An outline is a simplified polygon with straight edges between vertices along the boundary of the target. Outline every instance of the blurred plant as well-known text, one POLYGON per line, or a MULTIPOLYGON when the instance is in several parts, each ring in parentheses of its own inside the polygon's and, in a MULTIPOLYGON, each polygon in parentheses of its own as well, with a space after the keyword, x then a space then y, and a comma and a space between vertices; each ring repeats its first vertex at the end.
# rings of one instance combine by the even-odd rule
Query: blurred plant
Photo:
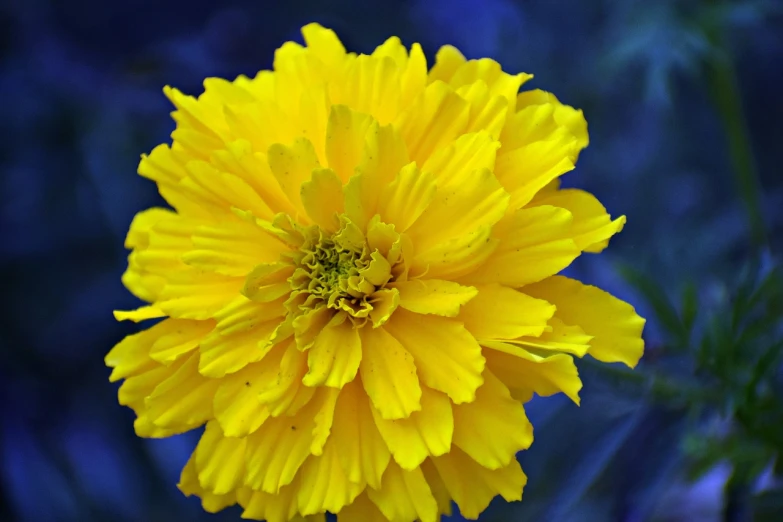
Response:
MULTIPOLYGON (((729 462, 733 471, 725 489, 724 520, 744 520, 753 488, 774 463, 773 475, 783 477, 783 373, 780 368, 783 354, 783 272, 768 259, 748 263, 730 288, 717 287, 715 303, 711 308, 699 306, 695 286, 685 286, 678 306, 674 306, 662 288, 642 272, 626 266, 622 268, 623 275, 650 303, 661 326, 667 334, 666 348, 660 348, 643 379, 632 377, 650 391, 650 399, 663 405, 680 409, 689 421, 681 444, 687 460, 686 476, 693 482, 722 462, 729 462)), ((625 379, 629 376, 622 369, 613 369, 618 378, 625 379)), ((783 510, 783 496, 778 495, 778 508, 783 510)))
POLYGON ((631 67, 640 67, 647 97, 655 101, 670 102, 672 85, 678 76, 685 76, 702 82, 711 97, 726 134, 737 189, 745 209, 753 243, 758 246, 769 246, 765 230, 758 176, 746 124, 734 62, 734 54, 748 34, 763 21, 783 14, 783 6, 778 2, 763 0, 739 2, 728 0, 677 1, 666 0, 659 2, 631 2, 617 12, 623 23, 617 25, 622 28, 613 41, 612 50, 606 53, 605 63, 617 75, 631 67))
MULTIPOLYGON (((618 367, 600 367, 589 360, 580 361, 580 372, 586 382, 592 379, 606 384, 606 394, 585 399, 573 425, 559 412, 552 413, 537 434, 539 452, 547 452, 540 441, 566 430, 580 429, 584 440, 557 457, 546 455, 525 466, 532 473, 546 473, 548 486, 529 488, 526 494, 555 502, 528 501, 527 512, 518 520, 649 520, 661 515, 655 501, 681 476, 694 483, 722 464, 732 469, 724 488, 723 521, 780 520, 783 504, 783 360, 783 271, 773 256, 763 214, 758 173, 745 120, 733 56, 745 30, 782 11, 780 5, 769 2, 630 2, 616 11, 629 33, 617 39, 605 62, 627 75, 629 66, 641 66, 648 96, 667 102, 674 77, 686 75, 708 93, 724 131, 737 194, 744 206, 749 240, 742 247, 755 247, 743 269, 723 283, 700 289, 696 281, 716 273, 694 275, 682 286, 678 300, 671 300, 672 277, 663 286, 661 266, 645 270, 624 265, 619 270, 625 281, 646 301, 663 338, 645 354, 642 371, 628 372, 618 367)), ((683 510, 680 520, 695 519, 683 510)), ((714 257, 705 259, 705 264, 720 261, 714 257)))

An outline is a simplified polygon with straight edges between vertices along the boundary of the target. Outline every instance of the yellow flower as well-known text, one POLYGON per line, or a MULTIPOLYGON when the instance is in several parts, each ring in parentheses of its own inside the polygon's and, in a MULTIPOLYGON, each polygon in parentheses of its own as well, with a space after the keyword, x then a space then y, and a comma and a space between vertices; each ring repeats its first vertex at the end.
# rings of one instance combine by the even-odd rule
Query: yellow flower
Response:
POLYGON ((306 47, 288 42, 275 53, 274 70, 231 82, 210 78, 198 99, 165 88, 176 109, 172 146, 160 145, 140 161, 139 174, 155 181, 172 210, 157 207, 137 214, 125 242, 132 251, 123 283, 149 306, 114 314, 121 320, 163 319, 122 341, 106 356, 113 381, 124 379, 118 401, 136 411, 135 430, 142 437, 165 437, 207 425, 178 485, 186 495, 198 495, 209 512, 240 503, 247 518, 270 521, 323 520, 326 512, 337 513, 339 522, 439 520, 454 500, 465 517, 476 518, 496 495, 519 501, 526 478, 514 456, 534 439, 522 404, 533 396, 563 392, 578 404, 581 385, 572 357, 588 354, 601 361, 635 365, 643 353, 642 320, 629 305, 596 288, 556 275, 583 252, 599 252, 624 224, 624 217, 612 220, 594 196, 579 190, 559 188, 558 177, 571 169, 588 140, 583 114, 539 90, 517 92, 531 75, 508 75, 492 59, 467 60, 453 47, 442 47, 431 70, 418 43, 408 50, 392 37, 368 56, 347 53, 333 32, 314 24, 303 28, 306 47))

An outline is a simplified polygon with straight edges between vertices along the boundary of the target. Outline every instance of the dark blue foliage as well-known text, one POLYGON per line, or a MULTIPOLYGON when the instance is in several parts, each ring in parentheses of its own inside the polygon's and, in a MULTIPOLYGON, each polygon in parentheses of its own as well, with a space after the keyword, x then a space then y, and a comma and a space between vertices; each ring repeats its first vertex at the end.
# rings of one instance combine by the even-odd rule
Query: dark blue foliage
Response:
MULTIPOLYGON (((161 88, 168 83, 196 95, 205 76, 234 77, 270 67, 274 49, 286 40, 299 38, 298 27, 315 20, 334 28, 350 49, 367 52, 391 35, 422 43, 430 61, 440 44, 456 44, 469 58, 487 56, 500 60, 506 70, 535 72, 534 87, 554 91, 563 102, 585 109, 592 143, 563 184, 593 191, 613 215, 627 214, 629 224, 604 255, 580 259, 569 273, 632 302, 648 320, 646 367, 654 366, 664 344, 673 342, 667 327, 673 316, 656 308, 668 299, 678 320, 685 285, 699 289, 689 307, 717 307, 752 245, 741 200, 737 193, 725 133, 706 86, 703 64, 717 50, 697 25, 706 17, 731 36, 722 49, 735 57, 738 84, 761 184, 762 210, 773 253, 780 253, 783 224, 783 178, 779 161, 783 132, 783 14, 777 2, 624 1, 420 0, 351 0, 282 2, 174 0, 99 1, 5 0, 0 5, 0 281, 4 306, 0 318, 0 521, 120 521, 239 520, 239 510, 206 515, 195 499, 185 499, 174 486, 198 434, 163 440, 140 440, 133 433, 131 411, 118 405, 102 359, 107 350, 135 327, 113 321, 111 310, 132 308, 137 302, 119 283, 126 263, 123 238, 134 213, 161 202, 153 184, 135 175, 139 155, 166 140, 173 127, 161 88), (616 269, 620 263, 653 280, 660 299, 653 299, 616 269)), ((658 408, 646 394, 622 393, 604 383, 601 375, 587 368, 581 409, 559 397, 533 400, 528 411, 536 426, 536 444, 521 457, 530 480, 523 504, 508 506, 496 501, 481 520, 626 521, 703 520, 681 512, 682 458, 678 448, 688 420, 677 407, 658 408)), ((767 514, 781 502, 769 493, 758 501, 767 514)))

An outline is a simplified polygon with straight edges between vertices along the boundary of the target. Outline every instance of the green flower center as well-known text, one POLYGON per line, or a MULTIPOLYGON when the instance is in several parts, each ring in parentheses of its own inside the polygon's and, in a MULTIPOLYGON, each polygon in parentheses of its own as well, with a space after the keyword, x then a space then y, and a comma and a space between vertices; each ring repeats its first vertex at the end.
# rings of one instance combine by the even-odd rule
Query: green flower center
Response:
POLYGON ((332 309, 344 311, 354 317, 360 318, 367 317, 373 308, 370 297, 391 279, 391 266, 384 256, 377 250, 371 251, 358 227, 345 219, 338 233, 330 234, 315 226, 304 229, 304 242, 294 257, 295 270, 289 281, 294 292, 299 294, 300 309, 313 309, 324 305, 332 309), (306 298, 302 304, 300 297, 306 293, 306 298))

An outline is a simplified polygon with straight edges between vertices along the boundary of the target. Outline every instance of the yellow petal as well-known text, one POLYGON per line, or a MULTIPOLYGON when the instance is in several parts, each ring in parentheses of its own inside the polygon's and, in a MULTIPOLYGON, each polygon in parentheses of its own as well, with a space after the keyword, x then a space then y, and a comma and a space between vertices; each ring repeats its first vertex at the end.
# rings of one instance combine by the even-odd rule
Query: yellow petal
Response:
POLYGON ((516 397, 525 401, 529 400, 533 393, 543 396, 550 396, 556 393, 563 392, 578 405, 580 401, 578 394, 582 386, 572 355, 556 353, 543 357, 530 352, 521 347, 499 342, 489 342, 485 345, 495 351, 487 351, 486 355, 489 367, 495 372, 501 380, 514 390, 516 397))
POLYGON ((253 301, 264 303, 272 302, 290 293, 291 288, 286 280, 294 273, 294 267, 290 264, 286 262, 276 262, 272 263, 263 263, 258 265, 248 274, 241 291, 242 295, 253 301))
POLYGON ((279 239, 274 237, 253 223, 242 221, 223 222, 218 225, 203 226, 196 228, 192 236, 193 248, 182 255, 182 260, 189 265, 224 275, 244 277, 260 263, 277 261, 281 254, 290 250, 279 239))
POLYGON ((220 381, 206 378, 198 373, 198 352, 193 352, 176 371, 173 375, 161 382, 147 399, 146 403, 151 420, 160 427, 186 427, 190 429, 197 427, 213 417, 212 399, 220 381))
POLYGON ((381 326, 387 322, 399 304, 399 291, 395 288, 387 287, 373 293, 369 301, 372 305, 372 309, 369 314, 373 327, 377 327, 381 326))
POLYGON ((379 287, 385 285, 389 280, 391 276, 391 266, 389 262, 380 252, 376 251, 371 254, 371 260, 368 266, 359 270, 359 276, 363 278, 374 286, 379 287))
MULTIPOLYGON (((457 404, 475 400, 476 389, 483 383, 482 372, 484 368, 484 359, 479 345, 461 323, 455 320, 436 316, 423 316, 402 310, 398 310, 385 327, 413 357, 423 383, 431 388, 444 392, 457 404)), ((368 351, 365 347, 365 359, 368 351)))
POLYGON ((419 171, 415 163, 411 163, 402 168, 391 184, 382 189, 382 195, 379 203, 378 212, 383 222, 395 225, 395 229, 399 232, 404 232, 413 224, 426 209, 433 200, 437 188, 433 176, 419 171))
POLYGON ((203 221, 184 218, 179 218, 168 220, 160 220, 151 227, 148 238, 147 246, 137 248, 133 260, 138 267, 148 272, 163 275, 168 282, 174 272, 178 272, 187 268, 182 261, 182 256, 188 251, 192 249, 191 235, 203 221))
POLYGON ((362 346, 359 332, 350 321, 345 321, 340 324, 325 327, 317 337, 314 344, 309 350, 307 356, 309 370, 301 382, 307 386, 316 386, 323 385, 336 388, 341 388, 348 382, 352 381, 357 374, 362 356, 362 346))
POLYGON ((577 145, 576 140, 567 131, 563 130, 554 134, 546 140, 538 141, 511 151, 506 152, 501 149, 497 159, 495 173, 502 184, 511 195, 510 208, 515 209, 520 208, 527 204, 535 195, 540 190, 553 180, 574 168, 573 158, 577 145))
POLYGON ((249 364, 260 360, 272 349, 270 339, 280 322, 279 318, 256 325, 250 329, 233 333, 223 334, 219 330, 215 330, 201 342, 200 347, 198 370, 202 375, 214 378, 218 378, 237 371, 249 364))
POLYGON ((328 160, 328 165, 345 183, 353 175, 362 158, 365 142, 365 136, 377 125, 371 116, 353 110, 343 105, 332 105, 327 126, 326 153, 328 160))
POLYGON ((330 436, 334 420, 336 404, 341 391, 337 389, 322 389, 316 399, 322 401, 320 408, 315 419, 315 425, 312 432, 313 436, 310 449, 311 453, 317 457, 323 454, 325 445, 330 436))
POLYGON ((349 59, 342 75, 330 84, 330 97, 334 103, 348 106, 359 113, 370 114, 382 125, 390 123, 398 114, 400 94, 400 71, 393 59, 385 56, 374 56, 360 55, 349 59))
POLYGON ((208 319, 232 300, 239 292, 243 283, 242 278, 231 278, 214 274, 194 272, 188 273, 179 274, 179 279, 168 283, 161 293, 157 306, 171 317, 183 319, 194 319, 201 320, 208 319))
POLYGON ((565 352, 581 357, 585 355, 588 351, 593 337, 585 333, 580 327, 567 325, 556 317, 552 317, 547 324, 551 331, 546 331, 539 336, 535 337, 522 337, 508 341, 526 348, 528 347, 543 350, 565 352))
MULTIPOLYGON (((134 409, 140 410, 137 417, 134 421, 133 425, 136 436, 144 438, 166 438, 180 434, 182 430, 166 428, 161 428, 155 425, 149 418, 148 414, 142 410, 145 406, 139 406, 134 409)), ((127 405, 133 409, 135 405, 127 405)))
POLYGON ((176 186, 183 177, 186 176, 184 165, 179 159, 176 153, 166 144, 161 144, 154 148, 149 155, 143 155, 139 164, 138 173, 142 176, 152 180, 160 184, 165 184, 171 186, 176 186))
POLYGON ((406 107, 410 105, 416 97, 422 92, 426 85, 427 79, 427 62, 424 53, 420 44, 414 43, 411 47, 406 67, 401 76, 400 81, 400 107, 406 107))
POLYGON ((366 490, 369 498, 389 520, 421 520, 421 522, 436 522, 438 518, 438 506, 420 468, 416 468, 412 470, 403 470, 394 462, 390 462, 384 475, 382 489, 376 490, 371 488, 366 490))
POLYGON ((425 274, 429 277, 445 279, 457 279, 473 272, 490 257, 499 244, 499 240, 492 237, 492 226, 484 226, 444 241, 432 247, 425 253, 414 258, 409 267, 410 273, 419 276, 425 274))
POLYGON ((261 520, 268 522, 305 522, 304 518, 297 515, 297 494, 300 481, 298 477, 292 483, 281 488, 277 493, 271 494, 265 491, 257 490, 245 490, 246 498, 239 494, 237 496, 240 503, 244 508, 242 519, 261 520))
POLYGON ((310 180, 303 182, 301 189, 301 198, 303 205, 311 220, 325 230, 335 232, 340 226, 338 215, 343 213, 343 193, 342 182, 332 169, 314 169, 310 180))
POLYGON ((444 186, 452 184, 460 184, 471 177, 475 171, 485 169, 490 171, 494 170, 496 155, 497 151, 501 144, 486 132, 476 132, 462 135, 452 144, 435 153, 424 163, 422 170, 435 176, 439 186, 444 186))
POLYGON ((462 307, 477 295, 476 287, 463 286, 453 282, 435 279, 417 279, 399 283, 392 283, 388 286, 399 290, 400 296, 400 306, 412 312, 420 314, 432 314, 453 317, 459 313, 461 305, 462 307))
POLYGON ((392 59, 397 67, 401 68, 405 68, 407 64, 408 56, 407 50, 402 43, 399 37, 393 36, 387 39, 384 43, 376 47, 370 56, 377 57, 388 57, 392 59))
POLYGON ((176 219, 176 214, 168 209, 154 207, 140 212, 135 215, 131 223, 126 237, 124 246, 128 249, 137 248, 143 248, 148 247, 150 231, 154 225, 163 220, 167 220, 176 219))
POLYGON ((299 350, 294 343, 284 343, 286 347, 278 368, 277 374, 258 395, 259 400, 266 405, 272 416, 291 415, 297 411, 303 406, 310 401, 315 391, 313 388, 303 386, 301 382, 307 369, 306 362, 306 355, 299 350))
POLYGON ((150 357, 149 352, 152 346, 157 339, 160 332, 167 329, 168 325, 160 323, 148 329, 125 337, 111 349, 104 359, 106 365, 113 369, 109 380, 112 382, 148 371, 159 365, 150 357))
POLYGON ((245 484, 255 490, 260 490, 273 495, 279 495, 283 487, 291 484, 299 469, 309 455, 316 415, 323 404, 322 400, 312 400, 294 415, 290 416, 271 417, 264 423, 263 427, 247 437, 246 466, 245 484))
POLYGON ((169 364, 181 356, 195 349, 203 339, 214 327, 214 321, 198 321, 171 319, 167 319, 155 326, 157 338, 150 349, 149 353, 151 358, 163 364, 169 364))
POLYGON ((244 461, 246 442, 246 438, 230 438, 224 436, 217 422, 211 421, 206 424, 206 428, 194 452, 199 483, 204 489, 218 495, 222 495, 232 492, 243 485, 245 463, 244 461))
POLYGON ((436 54, 436 60, 429 74, 429 82, 433 82, 439 80, 448 83, 451 79, 456 71, 467 61, 459 50, 450 45, 445 45, 440 48, 436 54))
POLYGON ((144 306, 135 310, 129 311, 114 311, 113 314, 116 320, 120 321, 129 320, 136 322, 156 318, 165 317, 166 314, 156 306, 144 306))
POLYGON ((423 164, 433 152, 453 142, 459 135, 463 133, 468 121, 470 110, 469 104, 458 95, 452 88, 441 82, 434 82, 427 86, 415 102, 395 121, 395 125, 400 131, 405 139, 411 159, 415 160, 419 164, 423 164))
POLYGON ((508 286, 517 287, 539 281, 557 273, 569 265, 579 255, 580 251, 568 236, 572 219, 569 211, 555 207, 542 206, 518 210, 504 220, 497 233, 501 243, 483 265, 474 272, 464 278, 467 283, 500 283, 508 286))
POLYGON ((202 507, 209 513, 215 513, 223 509, 236 503, 236 496, 233 491, 227 494, 221 495, 216 495, 203 489, 199 483, 195 455, 194 453, 188 461, 181 474, 180 480, 177 486, 184 495, 188 496, 195 495, 201 498, 202 507))
POLYGON ((456 90, 470 105, 470 116, 466 131, 485 131, 495 139, 499 137, 504 126, 509 108, 509 100, 501 95, 494 95, 487 84, 482 79, 463 86, 456 90))
POLYGON ((417 249, 416 256, 417 262, 426 263, 438 260, 436 256, 432 254, 440 245, 456 238, 463 237, 475 230, 492 227, 503 217, 508 206, 508 195, 489 169, 480 169, 464 176, 444 187, 440 187, 429 207, 408 231, 417 249))
POLYGON ((565 189, 547 193, 535 198, 533 204, 538 205, 549 205, 566 209, 571 212, 573 219, 570 235, 580 250, 595 253, 602 251, 608 244, 609 239, 615 234, 621 231, 625 223, 625 215, 612 221, 604 206, 592 195, 582 190, 572 189, 565 189))
POLYGON ((222 172, 206 161, 190 161, 186 166, 188 176, 179 182, 179 187, 198 198, 207 201, 225 209, 233 207, 252 212, 255 216, 267 218, 272 217, 272 211, 265 201, 259 195, 242 177, 226 172, 222 172))
POLYGON ((449 493, 459 507, 461 515, 468 519, 477 519, 495 496, 499 494, 508 502, 522 500, 522 490, 528 480, 515 458, 508 466, 497 470, 489 470, 476 462, 459 449, 455 447, 450 453, 433 459, 435 466, 449 493))
POLYGON ((528 448, 533 441, 533 427, 527 418, 523 406, 512 398, 507 387, 490 372, 484 371, 484 385, 478 389, 475 402, 454 406, 454 430, 453 443, 486 469, 497 469, 505 467, 514 460, 517 452, 528 448))
POLYGON ((518 98, 518 111, 513 115, 509 117, 506 125, 501 135, 501 139, 504 146, 504 154, 529 144, 548 139, 561 128, 554 119, 555 106, 550 103, 542 103, 526 104, 524 100, 519 103, 522 98, 518 98))
MULTIPOLYGON (((221 125, 222 115, 219 111, 220 105, 214 102, 214 97, 204 94, 197 99, 192 96, 185 95, 177 89, 165 86, 164 93, 178 110, 172 115, 178 123, 177 129, 191 132, 204 142, 208 151, 220 147, 221 140, 219 135, 216 131, 221 125)), ((204 151, 197 147, 190 152, 198 154, 204 151)))
POLYGON ((358 380, 346 385, 341 391, 335 407, 331 438, 337 447, 342 466, 350 481, 362 485, 366 484, 376 489, 380 487, 382 477, 391 457, 388 447, 382 438, 374 421, 368 399, 358 380))
POLYGON ((301 201, 300 192, 301 184, 310 179, 312 171, 320 166, 315 150, 310 140, 301 137, 296 139, 290 147, 280 144, 273 144, 269 149, 267 155, 270 168, 279 185, 289 201, 298 212, 297 219, 306 219, 306 213, 301 201))
MULTIPOLYGON (((536 89, 519 93, 517 97, 517 106, 519 110, 518 114, 522 113, 524 108, 533 107, 546 107, 551 108, 551 117, 554 122, 554 127, 565 128, 577 141, 577 153, 588 145, 589 141, 586 122, 582 111, 563 104, 551 93, 536 89)), ((573 160, 576 161, 576 155, 573 160)))
POLYGON ((378 328, 362 328, 360 332, 362 343, 362 356, 360 371, 364 387, 374 406, 384 419, 396 419, 407 418, 412 412, 420 410, 421 391, 413 358, 409 352, 398 340, 387 332, 383 327, 378 328))
POLYGON ((421 411, 415 412, 407 419, 385 420, 373 407, 373 417, 380 433, 397 463, 405 470, 411 470, 418 467, 427 457, 441 455, 450 451, 454 424, 451 404, 447 396, 426 387, 422 387, 421 411))
POLYGON ((410 162, 405 142, 397 129, 390 125, 375 127, 367 134, 363 149, 360 163, 356 170, 356 174, 349 180, 345 187, 345 205, 346 213, 350 220, 363 230, 369 221, 375 214, 381 192, 378 187, 386 187, 394 178, 403 166, 410 162))
POLYGON ((254 328, 260 323, 266 322, 276 318, 282 318, 286 313, 282 299, 270 302, 260 303, 250 300, 240 294, 213 316, 217 322, 216 328, 224 335, 246 331, 254 328))
POLYGON ((449 82, 455 88, 473 84, 480 81, 490 87, 490 96, 501 96, 507 101, 510 113, 514 113, 518 90, 523 83, 532 78, 532 75, 524 73, 510 75, 502 71, 500 64, 488 57, 476 60, 470 60, 459 66, 455 71, 449 82))
POLYGON ((452 516, 452 499, 432 460, 428 459, 423 462, 421 467, 422 471, 434 497, 437 501, 439 513, 448 516, 452 516))
POLYGON ((547 327, 547 322, 555 312, 555 307, 544 301, 530 297, 519 291, 497 284, 490 284, 477 286, 477 295, 462 308, 459 318, 464 323, 466 328, 478 339, 512 339, 522 336, 532 336, 536 337, 542 334, 547 327))
POLYGON ((273 63, 276 99, 286 114, 295 114, 303 92, 323 84, 326 79, 326 67, 317 56, 297 43, 291 42, 285 42, 280 48, 276 50, 273 63))
MULTIPOLYGON (((256 216, 263 219, 272 219, 277 212, 293 213, 294 209, 272 173, 265 153, 273 143, 291 143, 294 137, 292 132, 260 138, 259 134, 276 131, 284 126, 286 118, 283 114, 270 115, 264 120, 264 109, 257 104, 253 110, 244 110, 237 113, 243 116, 256 116, 252 130, 244 130, 235 134, 246 138, 226 143, 226 149, 213 152, 211 156, 211 163, 223 171, 231 173, 243 179, 262 199, 273 215, 266 216, 262 214, 256 216), (263 121, 272 121, 283 122, 276 126, 265 125, 263 121)), ((228 107, 226 111, 228 117, 233 113, 228 107)))
POLYGON ((331 68, 339 66, 346 54, 345 48, 335 33, 330 29, 325 28, 316 23, 310 23, 303 27, 301 31, 309 50, 326 65, 331 68))
POLYGON ((183 358, 169 366, 160 365, 149 359, 150 364, 146 365, 133 374, 127 377, 120 388, 118 394, 119 403, 130 407, 140 416, 147 416, 145 422, 152 422, 148 414, 148 409, 145 401, 158 385, 176 373, 182 365, 185 359, 183 358))
POLYGON ((525 293, 545 299, 557 306, 556 316, 567 324, 580 326, 587 334, 593 336, 588 353, 597 359, 606 362, 621 362, 631 367, 637 364, 644 351, 644 342, 641 336, 646 320, 637 315, 632 306, 599 289, 562 276, 556 276, 525 288, 525 293))
POLYGON ((276 347, 276 352, 270 354, 259 362, 250 364, 238 372, 228 375, 221 379, 213 400, 213 408, 215 416, 224 434, 229 437, 242 437, 254 432, 266 421, 269 416, 268 408, 259 400, 258 395, 276 376, 282 353, 282 347, 276 347))
MULTIPOLYGON (((296 344, 299 350, 304 351, 310 349, 323 329, 328 325, 336 325, 340 321, 345 319, 345 315, 335 314, 334 310, 323 305, 311 309, 301 314, 291 321, 296 344)), ((308 295, 303 292, 302 296, 308 295)))
POLYGON ((349 481, 340 463, 335 443, 327 442, 322 455, 318 457, 310 457, 301 468, 301 480, 297 497, 299 513, 303 515, 311 515, 328 511, 335 514, 356 498, 362 489, 359 485, 349 481))
POLYGON ((128 267, 121 277, 122 284, 134 295, 143 301, 150 302, 156 301, 160 292, 165 285, 165 278, 152 273, 141 267, 136 258, 139 252, 132 252, 128 257, 128 267))
POLYGON ((364 492, 355 499, 353 503, 341 509, 337 516, 338 522, 388 522, 388 519, 368 497, 366 493, 364 492))

